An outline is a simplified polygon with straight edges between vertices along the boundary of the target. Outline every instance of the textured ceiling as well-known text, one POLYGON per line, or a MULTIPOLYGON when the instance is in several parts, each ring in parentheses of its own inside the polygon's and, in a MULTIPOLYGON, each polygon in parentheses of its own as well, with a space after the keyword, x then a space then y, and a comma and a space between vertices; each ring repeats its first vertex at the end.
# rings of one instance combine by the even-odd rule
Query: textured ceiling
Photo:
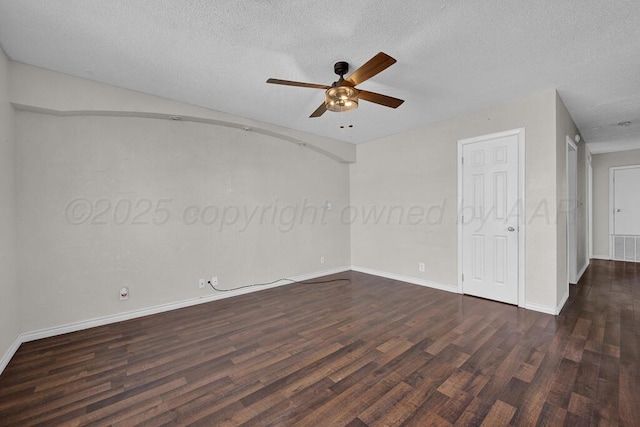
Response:
POLYGON ((640 0, 507 0, 483 1, 443 0, 365 1, 183 0, 0 0, 0 43, 11 59, 40 67, 349 142, 360 143, 528 95, 541 90, 556 88, 593 151, 640 147, 640 0), (361 101, 359 109, 341 114, 328 112, 316 119, 307 118, 323 100, 322 90, 264 84, 269 77, 325 84, 334 82, 333 63, 345 59, 353 70, 381 50, 396 58, 398 63, 358 87, 407 100, 396 110, 361 101), (633 122, 624 128, 615 124, 624 121, 633 122))

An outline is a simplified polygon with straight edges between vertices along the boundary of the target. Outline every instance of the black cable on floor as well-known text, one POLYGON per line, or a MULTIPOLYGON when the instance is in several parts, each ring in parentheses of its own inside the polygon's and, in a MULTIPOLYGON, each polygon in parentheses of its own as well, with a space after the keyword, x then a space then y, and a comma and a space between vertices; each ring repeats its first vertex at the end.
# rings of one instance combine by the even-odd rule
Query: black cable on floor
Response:
POLYGON ((270 285, 282 281, 286 281, 290 282, 289 284, 295 283, 314 284, 330 283, 335 282, 345 281, 350 283, 352 279, 345 278, 341 278, 329 280, 315 281, 307 281, 305 280, 301 281, 297 281, 292 279, 286 278, 282 278, 271 282, 252 284, 229 289, 219 289, 214 286, 209 279, 208 283, 215 291, 222 292, 228 292, 251 287, 257 287, 270 285))

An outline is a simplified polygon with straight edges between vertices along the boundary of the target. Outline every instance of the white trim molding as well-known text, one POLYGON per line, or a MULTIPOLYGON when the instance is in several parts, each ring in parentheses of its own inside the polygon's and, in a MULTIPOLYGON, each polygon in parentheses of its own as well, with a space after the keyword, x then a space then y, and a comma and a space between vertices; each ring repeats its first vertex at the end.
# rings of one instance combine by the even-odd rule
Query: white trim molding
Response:
POLYGON ((577 282, 579 282, 581 278, 586 271, 589 265, 589 260, 587 260, 583 267, 578 271, 577 278, 577 282))
POLYGON ((61 325, 29 332, 21 333, 0 360, 0 374, 2 373, 22 343, 82 330, 155 314, 228 298, 303 281, 351 270, 350 266, 345 266, 283 279, 268 285, 258 285, 225 292, 219 292, 206 296, 153 306, 141 309, 109 315, 61 325))
POLYGON ((9 347, 0 360, 0 375, 2 373, 10 361, 17 351, 22 342, 19 335, 10 347, 9 347))
POLYGON ((552 307, 533 303, 527 303, 524 308, 530 310, 544 313, 552 315, 558 315, 569 297, 568 291, 561 300, 560 304, 556 307, 552 307))
POLYGON ((455 293, 459 293, 457 286, 452 284, 450 285, 419 279, 414 277, 401 275, 358 266, 352 266, 351 270, 380 277, 409 283, 417 285, 455 293))
POLYGON ((566 303, 569 297, 569 291, 567 291, 561 299, 557 306, 554 314, 556 315, 560 314, 560 313, 562 309, 566 303))
POLYGON ((551 307, 543 305, 532 303, 527 303, 524 308, 528 310, 530 310, 544 313, 552 315, 556 315, 556 308, 551 307))
POLYGON ((577 186, 578 182, 577 169, 577 164, 578 148, 570 136, 566 135, 565 166, 565 182, 566 192, 565 202, 567 203, 565 215, 566 225, 566 276, 567 286, 577 283, 579 279, 577 263, 577 226, 576 209, 569 205, 569 201, 577 202, 577 186), (575 154, 576 162, 575 170, 570 169, 571 164, 570 153, 572 150, 575 154), (573 189, 573 194, 570 194, 571 190, 571 178, 574 178, 573 189))
MULTIPOLYGON (((351 270, 376 276, 427 287, 454 293, 460 293, 457 285, 448 285, 424 280, 408 276, 399 275, 394 273, 385 272, 364 267, 352 266, 351 270)), ((560 313, 569 296, 569 292, 567 292, 561 300, 557 307, 551 307, 533 303, 526 303, 522 308, 529 310, 540 312, 552 315, 556 315, 560 313)))
POLYGON ((341 272, 348 271, 350 267, 342 267, 314 273, 306 274, 278 281, 268 285, 259 285, 226 292, 219 292, 207 296, 189 299, 116 314, 58 326, 21 334, 22 342, 26 342, 58 335, 104 325, 132 319, 191 306, 232 297, 244 294, 255 292, 311 279, 341 272))

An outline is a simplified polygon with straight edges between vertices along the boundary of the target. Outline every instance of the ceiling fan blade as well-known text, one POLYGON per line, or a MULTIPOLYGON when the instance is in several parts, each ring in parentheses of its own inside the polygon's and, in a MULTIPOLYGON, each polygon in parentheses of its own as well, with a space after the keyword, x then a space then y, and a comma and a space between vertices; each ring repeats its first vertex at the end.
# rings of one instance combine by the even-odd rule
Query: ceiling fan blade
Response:
POLYGON ((270 78, 265 82, 273 84, 286 85, 300 87, 314 88, 319 89, 327 89, 331 86, 316 84, 300 82, 270 78))
POLYGON ((404 100, 384 95, 378 93, 361 90, 358 90, 358 94, 359 98, 364 100, 392 108, 396 108, 400 106, 404 101, 404 100))
POLYGON ((394 64, 396 60, 390 56, 382 52, 380 52, 351 74, 346 80, 356 85, 357 85, 367 80, 394 64))
POLYGON ((324 102, 308 117, 312 118, 319 117, 324 114, 325 110, 326 112, 326 107, 324 102))

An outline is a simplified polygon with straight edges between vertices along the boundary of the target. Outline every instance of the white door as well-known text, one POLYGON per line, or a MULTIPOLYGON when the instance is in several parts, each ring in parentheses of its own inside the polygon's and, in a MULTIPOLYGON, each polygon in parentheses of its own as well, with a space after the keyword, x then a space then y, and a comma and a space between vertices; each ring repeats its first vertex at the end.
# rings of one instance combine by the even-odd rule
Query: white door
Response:
POLYGON ((505 136, 499 136, 474 142, 462 142, 461 204, 462 284, 463 293, 512 304, 518 304, 519 277, 518 273, 519 263, 518 227, 519 221, 518 185, 519 169, 519 137, 516 133, 505 136))
POLYGON ((640 182, 640 165, 634 166, 616 167, 610 168, 610 192, 611 196, 610 201, 611 214, 610 221, 611 247, 611 259, 625 261, 640 262, 640 193, 638 189, 640 182))
POLYGON ((613 203, 614 209, 613 213, 614 217, 614 235, 640 236, 640 167, 630 167, 632 168, 616 169, 613 172, 614 198, 613 203))

